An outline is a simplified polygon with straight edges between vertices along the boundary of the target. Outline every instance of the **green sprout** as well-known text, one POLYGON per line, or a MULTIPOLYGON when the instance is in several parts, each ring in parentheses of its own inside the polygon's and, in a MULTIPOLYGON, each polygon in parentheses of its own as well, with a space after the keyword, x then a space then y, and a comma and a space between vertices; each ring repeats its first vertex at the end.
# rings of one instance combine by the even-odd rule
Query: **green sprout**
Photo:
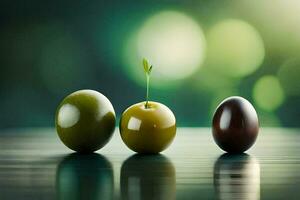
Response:
POLYGON ((146 109, 149 108, 148 102, 149 100, 149 88, 150 76, 152 69, 152 65, 149 65, 148 61, 147 61, 144 57, 143 62, 144 71, 146 75, 146 83, 147 87, 146 98, 146 102, 145 107, 146 109))

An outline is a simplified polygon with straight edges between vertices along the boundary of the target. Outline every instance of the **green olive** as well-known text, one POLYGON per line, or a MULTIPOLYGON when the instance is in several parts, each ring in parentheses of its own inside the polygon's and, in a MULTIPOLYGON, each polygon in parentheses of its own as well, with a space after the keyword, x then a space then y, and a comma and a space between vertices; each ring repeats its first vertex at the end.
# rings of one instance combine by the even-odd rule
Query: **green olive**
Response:
POLYGON ((91 90, 80 90, 71 94, 64 99, 58 107, 55 118, 56 129, 59 137, 66 146, 75 151, 86 153, 93 152, 103 147, 110 139, 114 131, 116 118, 113 106, 107 98, 99 92, 91 90))
POLYGON ((122 114, 119 127, 120 131, 121 137, 125 144, 132 150, 139 153, 158 153, 164 150, 170 145, 174 138, 176 134, 176 120, 174 115, 170 109, 161 103, 149 101, 146 109, 145 102, 138 103, 133 105, 125 110, 122 114))

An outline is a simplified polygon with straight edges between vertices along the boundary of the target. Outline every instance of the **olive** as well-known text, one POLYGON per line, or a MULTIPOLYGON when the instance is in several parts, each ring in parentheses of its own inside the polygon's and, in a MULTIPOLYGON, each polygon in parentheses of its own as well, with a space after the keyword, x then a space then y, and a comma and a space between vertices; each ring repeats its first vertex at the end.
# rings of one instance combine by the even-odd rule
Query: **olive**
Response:
POLYGON ((66 146, 75 151, 86 153, 93 152, 101 148, 110 140, 115 128, 115 121, 116 119, 113 107, 109 100, 99 92, 91 90, 79 90, 67 96, 60 104, 57 109, 55 120, 56 129, 59 137, 66 146))
POLYGON ((241 97, 234 96, 226 99, 220 103, 215 112, 213 118, 212 127, 213 137, 218 146, 225 151, 229 153, 241 153, 249 149, 255 142, 258 134, 259 128, 259 124, 257 114, 254 108, 249 101, 241 97))
POLYGON ((174 115, 170 109, 166 106, 160 103, 156 102, 149 101, 146 106, 145 102, 138 103, 131 106, 124 111, 121 117, 120 124, 120 131, 121 137, 125 144, 132 150, 139 153, 146 153, 153 154, 161 152, 169 146, 173 140, 176 134, 176 120, 174 115))

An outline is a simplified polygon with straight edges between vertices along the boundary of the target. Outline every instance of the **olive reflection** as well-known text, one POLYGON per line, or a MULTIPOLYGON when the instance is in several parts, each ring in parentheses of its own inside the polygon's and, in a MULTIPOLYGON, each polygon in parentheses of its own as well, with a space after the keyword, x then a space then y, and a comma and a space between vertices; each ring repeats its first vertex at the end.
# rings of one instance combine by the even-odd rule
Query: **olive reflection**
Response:
POLYGON ((166 200, 171 199, 175 199, 176 185, 176 178, 174 165, 172 163, 169 159, 162 155, 143 155, 135 154, 129 158, 122 164, 121 173, 121 193, 122 199, 138 200, 139 199, 153 199, 157 200, 162 199, 166 200))
POLYGON ((73 153, 63 159, 59 164, 57 168, 56 177, 56 188, 58 199, 64 200, 65 199, 70 199, 74 200, 79 199, 89 200, 96 199, 113 199, 114 184, 113 179, 113 172, 112 167, 109 161, 103 156, 95 153, 91 154, 83 154, 73 153))
POLYGON ((253 157, 246 154, 240 154, 234 155, 226 153, 219 157, 215 163, 214 168, 214 184, 218 199, 239 199, 254 200, 260 199, 260 166, 258 161, 253 157))

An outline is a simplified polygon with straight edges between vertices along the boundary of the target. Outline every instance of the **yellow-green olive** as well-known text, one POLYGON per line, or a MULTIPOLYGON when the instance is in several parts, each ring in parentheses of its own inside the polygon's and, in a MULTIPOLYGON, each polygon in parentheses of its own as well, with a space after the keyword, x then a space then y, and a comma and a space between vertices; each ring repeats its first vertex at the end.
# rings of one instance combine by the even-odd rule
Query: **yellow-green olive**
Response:
POLYGON ((176 134, 176 120, 174 115, 170 109, 161 103, 149 101, 147 107, 145 106, 145 102, 138 103, 126 109, 123 113, 121 117, 120 124, 120 132, 122 139, 127 146, 132 150, 139 153, 158 153, 164 150, 170 145, 174 138, 176 134))
POLYGON ((56 129, 60 139, 66 146, 75 151, 80 152, 84 152, 86 153, 95 151, 103 147, 110 139, 113 133, 115 126, 115 113, 112 105, 106 97, 97 91, 89 90, 80 90, 71 94, 64 99, 58 107, 55 119, 56 129))

